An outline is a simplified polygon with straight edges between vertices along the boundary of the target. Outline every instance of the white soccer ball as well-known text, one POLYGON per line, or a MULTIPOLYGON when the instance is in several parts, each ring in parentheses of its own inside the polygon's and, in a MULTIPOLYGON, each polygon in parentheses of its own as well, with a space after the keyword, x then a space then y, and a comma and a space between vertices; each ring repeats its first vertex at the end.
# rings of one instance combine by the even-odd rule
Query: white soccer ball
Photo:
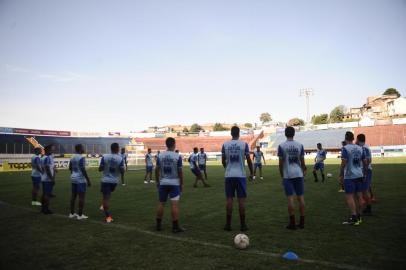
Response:
POLYGON ((235 247, 238 249, 246 249, 249 245, 249 237, 247 235, 243 234, 239 234, 235 236, 234 241, 235 247))
POLYGON ((331 173, 327 173, 327 177, 330 178, 333 176, 331 173))

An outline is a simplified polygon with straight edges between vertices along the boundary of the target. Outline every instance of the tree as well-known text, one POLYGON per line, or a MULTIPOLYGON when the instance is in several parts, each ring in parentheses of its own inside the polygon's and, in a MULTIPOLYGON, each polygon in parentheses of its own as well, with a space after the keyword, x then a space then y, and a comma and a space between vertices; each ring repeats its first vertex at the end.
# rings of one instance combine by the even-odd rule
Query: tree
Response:
POLYGON ((304 126, 305 123, 303 119, 297 118, 293 118, 288 121, 288 126, 304 126))
POLYGON ((267 112, 263 113, 262 112, 260 116, 260 120, 263 124, 266 123, 271 122, 272 120, 272 119, 271 115, 267 112))
POLYGON ((328 114, 322 114, 318 115, 314 115, 311 120, 314 125, 325 124, 329 123, 328 122, 328 114))
POLYGON ((194 123, 190 128, 190 132, 196 133, 201 131, 202 130, 204 129, 199 125, 200 124, 194 123))
POLYGON ((183 130, 183 132, 188 133, 189 131, 187 127, 184 127, 183 130))
POLYGON ((384 95, 397 95, 397 97, 400 97, 401 95, 398 91, 397 89, 393 88, 389 88, 385 90, 383 94, 384 95))
POLYGON ((213 127, 213 131, 225 131, 229 129, 225 127, 220 123, 215 123, 213 127))
POLYGON ((244 127, 248 128, 252 128, 254 126, 250 123, 246 123, 245 122, 244 127))
POLYGON ((345 107, 342 105, 335 107, 330 113, 330 123, 339 123, 343 122, 345 107))

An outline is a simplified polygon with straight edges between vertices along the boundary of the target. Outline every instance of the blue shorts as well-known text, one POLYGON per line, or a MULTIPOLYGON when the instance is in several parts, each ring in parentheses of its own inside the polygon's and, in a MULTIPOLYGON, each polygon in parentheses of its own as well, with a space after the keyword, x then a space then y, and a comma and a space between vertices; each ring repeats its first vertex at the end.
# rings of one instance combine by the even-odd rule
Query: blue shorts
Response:
POLYGON ((254 163, 254 169, 260 168, 261 170, 262 168, 262 163, 254 163))
POLYGON ((225 194, 227 198, 234 198, 236 193, 237 194, 237 198, 245 198, 247 197, 246 186, 246 177, 229 177, 225 178, 225 194))
POLYGON ((300 178, 283 179, 283 184, 286 196, 293 196, 295 193, 296 195, 297 196, 302 196, 304 193, 304 178, 302 177, 298 177, 300 178))
POLYGON ((314 168, 314 170, 317 170, 315 171, 320 170, 322 173, 324 170, 324 163, 318 162, 320 163, 315 163, 314 168))
POLYGON ((44 195, 48 195, 48 196, 52 194, 53 190, 54 184, 53 182, 42 182, 42 186, 43 192, 44 195))
POLYGON ((82 193, 86 193, 86 187, 87 187, 86 183, 72 183, 71 188, 72 186, 72 192, 73 194, 82 193))
POLYGON ((368 169, 367 174, 366 181, 362 182, 361 185, 361 191, 368 191, 370 187, 372 178, 372 170, 368 169))
POLYGON ((199 164, 199 169, 202 171, 206 171, 206 165, 204 164, 199 164))
POLYGON ((103 194, 104 195, 110 195, 115 189, 117 185, 116 183, 108 183, 102 182, 101 185, 101 191, 103 194))
POLYGON ((180 194, 181 194, 180 190, 180 186, 174 185, 160 185, 158 191, 159 197, 159 201, 162 203, 166 202, 168 197, 168 195, 171 200, 175 201, 179 200, 180 194))
POLYGON ((191 168, 192 173, 196 176, 200 176, 201 174, 200 169, 196 168, 192 169, 191 168))
POLYGON ((153 171, 153 166, 146 166, 146 172, 148 173, 152 173, 153 171))
POLYGON ((344 189, 346 194, 352 194, 363 191, 362 190, 363 178, 358 178, 354 179, 344 179, 344 189))
POLYGON ((33 187, 38 190, 39 189, 40 189, 41 180, 41 176, 37 177, 33 176, 31 177, 32 179, 33 187))

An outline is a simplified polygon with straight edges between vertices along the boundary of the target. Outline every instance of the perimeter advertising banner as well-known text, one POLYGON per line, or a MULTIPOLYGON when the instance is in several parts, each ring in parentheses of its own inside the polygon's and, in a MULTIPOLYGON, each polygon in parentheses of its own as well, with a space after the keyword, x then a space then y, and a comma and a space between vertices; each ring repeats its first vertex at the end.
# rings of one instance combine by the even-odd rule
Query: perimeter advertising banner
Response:
MULTIPOLYGON (((8 172, 27 171, 31 171, 31 162, 23 161, 0 161, 0 172, 8 172)), ((69 167, 69 159, 64 159, 56 158, 55 161, 55 165, 57 169, 68 169, 69 167)), ((86 159, 86 167, 98 167, 100 162, 100 159, 86 159)))

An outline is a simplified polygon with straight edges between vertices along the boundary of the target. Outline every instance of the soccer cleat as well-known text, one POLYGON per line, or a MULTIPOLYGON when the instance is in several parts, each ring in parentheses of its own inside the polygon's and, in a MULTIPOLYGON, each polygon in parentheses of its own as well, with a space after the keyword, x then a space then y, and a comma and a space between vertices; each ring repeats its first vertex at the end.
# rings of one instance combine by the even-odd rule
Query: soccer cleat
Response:
POLYGON ((100 211, 104 211, 104 208, 102 204, 99 208, 100 211))
POLYGON ((356 221, 357 222, 359 221, 351 217, 346 221, 342 222, 343 225, 355 225, 356 221))
POLYGON ((240 231, 243 232, 248 231, 248 228, 246 224, 244 224, 240 226, 240 231))
POLYGON ((110 223, 114 221, 112 217, 113 216, 109 216, 107 217, 106 218, 106 223, 110 223))
POLYGON ((227 231, 231 231, 232 229, 231 230, 231 225, 227 224, 224 226, 224 230, 227 231))
POLYGON ((264 179, 261 175, 260 179, 263 180, 264 179))
POLYGON ((148 181, 144 180, 144 184, 148 184, 148 181))
POLYGON ((32 201, 32 206, 42 206, 41 202, 36 201, 32 201))
POLYGON ((148 181, 151 183, 155 183, 155 181, 153 180, 148 181))
POLYGON ((252 180, 255 180, 256 178, 256 176, 254 176, 253 175, 252 180))
POLYGON ((181 227, 175 227, 173 228, 172 229, 173 234, 174 233, 179 233, 187 231, 183 228, 181 227))
POLYGON ((77 220, 81 220, 88 219, 88 216, 87 216, 83 214, 81 215, 77 215, 77 220))
POLYGON ((304 229, 304 224, 297 224, 296 227, 300 229, 304 229))
POLYGON ((71 212, 68 217, 69 217, 70 219, 75 218, 79 216, 75 213, 72 214, 71 212))
POLYGON ((340 193, 344 193, 346 191, 342 189, 339 189, 338 192, 340 193))
POLYGON ((126 186, 125 182, 124 184, 123 182, 122 186, 126 186))

